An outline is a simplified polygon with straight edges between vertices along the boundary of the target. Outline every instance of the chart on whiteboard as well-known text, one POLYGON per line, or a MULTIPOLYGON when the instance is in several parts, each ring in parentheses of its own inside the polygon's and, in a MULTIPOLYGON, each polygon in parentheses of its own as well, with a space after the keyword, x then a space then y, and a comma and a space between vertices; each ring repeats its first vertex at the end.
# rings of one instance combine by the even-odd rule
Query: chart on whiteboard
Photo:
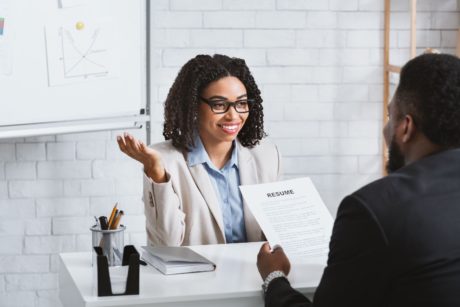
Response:
POLYGON ((113 28, 108 25, 94 24, 83 21, 77 21, 64 25, 50 25, 46 27, 46 41, 47 49, 49 86, 62 85, 83 82, 91 82, 97 79, 113 78, 118 76, 119 68, 119 59, 117 60, 117 51, 114 46, 113 41, 113 34, 108 31, 113 28))

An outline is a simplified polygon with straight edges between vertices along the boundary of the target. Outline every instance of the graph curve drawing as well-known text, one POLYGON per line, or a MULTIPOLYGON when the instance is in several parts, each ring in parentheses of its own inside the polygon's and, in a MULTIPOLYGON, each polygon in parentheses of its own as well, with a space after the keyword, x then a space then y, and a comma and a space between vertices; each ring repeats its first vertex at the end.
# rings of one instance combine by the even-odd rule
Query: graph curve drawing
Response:
POLYGON ((112 28, 107 25, 98 25, 79 21, 67 25, 47 26, 46 30, 49 82, 50 86, 92 81, 92 80, 116 77, 118 69, 115 58, 116 51, 113 44, 113 34, 108 31, 112 28))

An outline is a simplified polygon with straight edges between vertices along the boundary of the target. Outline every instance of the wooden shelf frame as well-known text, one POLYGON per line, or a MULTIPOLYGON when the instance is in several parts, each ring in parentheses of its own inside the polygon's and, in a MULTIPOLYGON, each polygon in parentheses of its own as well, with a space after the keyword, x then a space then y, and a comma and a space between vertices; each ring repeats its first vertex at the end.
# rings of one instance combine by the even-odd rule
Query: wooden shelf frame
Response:
MULTIPOLYGON (((384 65, 383 110, 383 125, 387 124, 388 116, 388 108, 390 97, 390 74, 395 73, 399 74, 401 70, 400 66, 390 64, 390 24, 391 4, 391 0, 384 0, 384 65)), ((416 30, 417 0, 410 0, 410 59, 414 58, 416 55, 416 30)), ((382 170, 385 175, 386 173, 385 165, 387 160, 387 148, 384 140, 383 139, 382 162, 382 170)), ((460 46, 457 45, 458 50, 460 50, 460 46)))

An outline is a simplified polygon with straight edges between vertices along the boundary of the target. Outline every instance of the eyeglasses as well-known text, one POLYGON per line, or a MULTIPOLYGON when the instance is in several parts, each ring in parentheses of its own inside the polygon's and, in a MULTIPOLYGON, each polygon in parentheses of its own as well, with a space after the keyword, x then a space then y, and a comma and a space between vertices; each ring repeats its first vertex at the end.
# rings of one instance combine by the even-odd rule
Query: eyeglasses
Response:
POLYGON ((213 113, 217 114, 221 114, 225 113, 229 110, 230 106, 233 106, 236 112, 241 113, 249 113, 251 104, 255 103, 255 99, 243 99, 232 102, 225 100, 209 100, 202 97, 199 98, 205 103, 208 104, 213 112, 213 113))

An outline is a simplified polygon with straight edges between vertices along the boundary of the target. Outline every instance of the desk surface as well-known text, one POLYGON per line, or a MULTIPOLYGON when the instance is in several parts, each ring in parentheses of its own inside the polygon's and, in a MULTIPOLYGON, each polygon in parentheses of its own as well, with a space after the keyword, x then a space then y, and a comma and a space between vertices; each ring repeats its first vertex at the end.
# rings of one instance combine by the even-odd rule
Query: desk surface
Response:
MULTIPOLYGON (((261 285, 262 281, 256 266, 256 257, 262 242, 237 244, 192 246, 191 248, 214 262, 217 266, 216 271, 165 276, 151 266, 141 266, 140 277, 140 295, 105 297, 98 297, 95 289, 91 264, 91 253, 68 253, 60 254, 61 265, 59 278, 60 286, 60 297, 64 306, 203 306, 230 306, 263 306, 261 285)), ((303 293, 312 293, 318 284, 324 269, 324 264, 304 263, 292 263, 292 268, 289 279, 293 287, 303 293)))

